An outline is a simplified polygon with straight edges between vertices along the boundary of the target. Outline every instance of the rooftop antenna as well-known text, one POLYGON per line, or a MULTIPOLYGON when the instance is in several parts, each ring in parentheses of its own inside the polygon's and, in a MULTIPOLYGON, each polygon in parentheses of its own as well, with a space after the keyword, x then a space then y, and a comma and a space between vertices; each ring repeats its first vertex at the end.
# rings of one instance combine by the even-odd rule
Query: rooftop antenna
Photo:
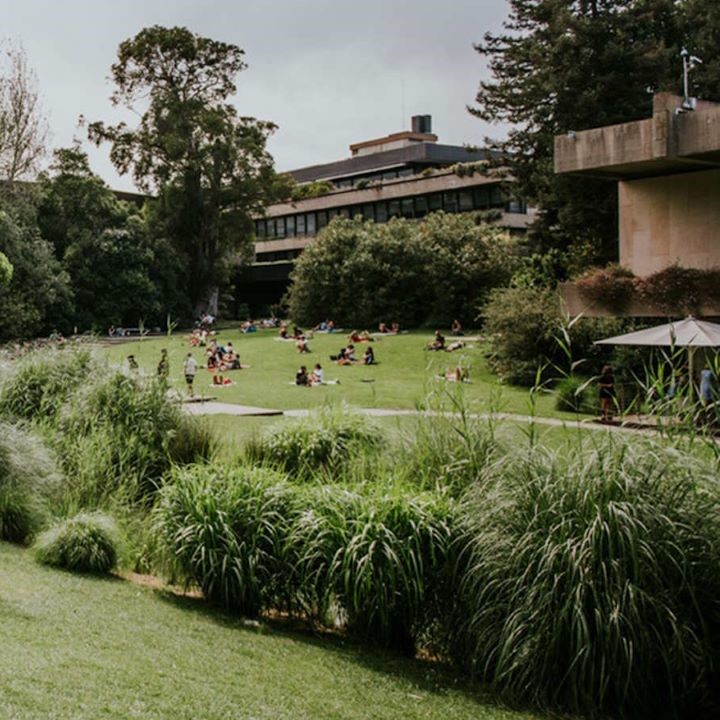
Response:
POLYGON ((703 62, 699 57, 692 55, 684 46, 680 52, 683 62, 683 87, 684 97, 682 105, 682 109, 687 111, 695 109, 697 101, 695 97, 690 97, 689 84, 689 77, 690 71, 703 62))

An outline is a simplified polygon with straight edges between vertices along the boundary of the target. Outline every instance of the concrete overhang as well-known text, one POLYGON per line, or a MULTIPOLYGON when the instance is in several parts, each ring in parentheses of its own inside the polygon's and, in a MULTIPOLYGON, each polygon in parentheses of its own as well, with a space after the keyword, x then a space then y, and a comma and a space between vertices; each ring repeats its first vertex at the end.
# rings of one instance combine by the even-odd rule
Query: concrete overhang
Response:
POLYGON ((682 99, 668 94, 655 95, 653 118, 583 131, 571 132, 555 138, 554 168, 556 173, 576 175, 612 180, 625 180, 720 168, 720 105, 705 102, 699 103, 694 111, 681 110, 682 99))

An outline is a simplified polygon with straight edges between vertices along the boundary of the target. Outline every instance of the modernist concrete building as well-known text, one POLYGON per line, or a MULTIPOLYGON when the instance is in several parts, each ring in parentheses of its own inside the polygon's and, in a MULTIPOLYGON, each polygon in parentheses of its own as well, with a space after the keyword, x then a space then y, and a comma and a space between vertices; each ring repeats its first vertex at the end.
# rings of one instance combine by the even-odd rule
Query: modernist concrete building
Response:
MULTIPOLYGON (((687 268, 709 269, 720 268, 720 105, 706 102, 694 102, 694 109, 683 108, 683 98, 668 94, 659 94, 654 97, 652 117, 644 120, 568 134, 555 138, 555 171, 559 173, 607 179, 618 183, 619 203, 619 263, 640 277, 645 277, 675 264, 687 268)), ((584 301, 572 284, 563 289, 570 314, 608 314, 584 301)), ((652 308, 636 306, 629 315, 655 315, 652 308)), ((706 314, 717 314, 717 308, 707 308, 706 314)))
POLYGON ((290 271, 297 256, 334 217, 360 217, 382 223, 393 217, 420 219, 434 211, 458 212, 498 210, 496 222, 514 232, 524 232, 533 215, 523 201, 508 195, 506 178, 488 176, 481 173, 458 173, 458 164, 482 162, 491 157, 487 150, 470 151, 464 147, 439 144, 437 136, 432 133, 430 115, 412 117, 412 130, 351 145, 349 159, 292 170, 290 174, 298 184, 326 181, 331 189, 321 196, 269 206, 264 217, 256 219, 255 263, 241 273, 237 284, 238 292, 237 302, 249 304, 253 314, 278 301, 286 290, 290 271))

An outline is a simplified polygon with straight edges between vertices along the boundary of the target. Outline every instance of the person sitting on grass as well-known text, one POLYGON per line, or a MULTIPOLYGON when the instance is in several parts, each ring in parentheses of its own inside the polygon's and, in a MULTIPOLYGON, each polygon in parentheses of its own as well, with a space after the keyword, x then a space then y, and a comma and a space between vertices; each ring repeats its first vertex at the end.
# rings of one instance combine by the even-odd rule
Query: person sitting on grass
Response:
POLYGON ((369 345, 365 350, 363 357, 363 365, 371 365, 375 364, 375 358, 373 348, 369 345))
POLYGON ((308 378, 308 384, 312 386, 318 385, 322 385, 324 382, 324 372, 320 364, 317 363, 308 378))
POLYGON ((306 337, 302 334, 297 340, 296 345, 297 351, 302 354, 311 352, 306 337))
POLYGON ((459 320, 455 319, 452 323, 451 328, 451 334, 456 337, 464 335, 463 328, 459 320))
POLYGON ((280 327, 278 334, 280 338, 284 340, 288 339, 288 329, 286 324, 282 324, 280 327))
POLYGON ((353 344, 349 344, 346 348, 343 349, 338 357, 337 363, 340 365, 349 365, 354 364, 357 360, 355 353, 355 349, 353 344))
POLYGON ((445 374, 445 380, 452 382, 469 382, 469 368, 458 365, 454 370, 448 370, 445 374))
POLYGON ((431 351, 441 351, 445 350, 445 338, 438 329, 437 331, 436 329, 434 338, 432 342, 428 345, 427 349, 431 351))
POLYGON ((295 378, 295 384, 298 386, 307 386, 309 380, 306 366, 302 365, 296 373, 295 378))
POLYGON ((388 327, 385 322, 380 322, 378 328, 378 332, 382 334, 385 334, 390 332, 390 331, 388 327))

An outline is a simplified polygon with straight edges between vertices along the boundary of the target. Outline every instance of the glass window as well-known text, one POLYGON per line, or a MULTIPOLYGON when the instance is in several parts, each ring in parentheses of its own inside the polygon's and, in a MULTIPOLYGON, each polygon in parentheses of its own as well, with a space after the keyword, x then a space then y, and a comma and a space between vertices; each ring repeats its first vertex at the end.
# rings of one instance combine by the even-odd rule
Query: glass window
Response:
POLYGON ((306 229, 308 235, 315 235, 316 231, 316 218, 315 213, 308 213, 306 221, 306 229))
POLYGON ((487 187, 477 187, 473 189, 473 196, 474 208, 480 210, 489 208, 489 195, 487 187))
POLYGON ((420 218, 424 217, 428 212, 428 202, 426 196, 418 196, 414 198, 415 210, 415 217, 420 218))
POLYGON ((267 220, 266 223, 267 229, 266 236, 269 238, 274 238, 275 236, 275 220, 267 220))
POLYGON ((295 216, 288 216, 286 219, 286 233, 289 238, 295 236, 295 216))
POLYGON ((386 202, 376 202, 375 205, 375 219, 377 223, 382 223, 387 222, 388 218, 388 211, 386 202))
POLYGON ((490 198, 492 207, 504 207, 505 203, 504 195, 502 189, 500 185, 494 185, 491 190, 491 194, 490 198))
POLYGON ((276 221, 276 233, 277 237, 281 238, 285 238, 285 218, 278 218, 276 221))
POLYGON ((327 226, 328 222, 328 212, 322 211, 317 213, 317 228, 319 232, 322 229, 327 226))
POLYGON ((296 215, 296 231, 297 235, 306 235, 306 221, 304 215, 296 215))
POLYGON ((462 190, 458 193, 459 197, 459 211, 469 211, 473 209, 473 203, 472 192, 469 190, 462 190))
POLYGON ((265 238, 265 232, 266 228, 264 219, 261 221, 256 221, 255 226, 256 224, 256 236, 259 238, 265 238))
POLYGON ((389 217, 400 217, 400 200, 391 200, 388 205, 388 213, 389 217))
POLYGON ((363 205, 363 211, 362 209, 363 217, 367 220, 375 220, 374 206, 371 202, 363 205))
POLYGON ((402 178, 403 177, 408 177, 413 175, 413 171, 412 168, 404 168, 398 171, 398 177, 402 178))
POLYGON ((401 201, 401 211, 404 218, 412 219, 414 216, 414 207, 412 198, 408 198, 401 201))
POLYGON ((438 193, 429 196, 428 203, 429 201, 429 209, 431 212, 441 210, 442 208, 442 195, 438 193))
POLYGON ((384 180, 392 180, 397 178, 397 171, 387 171, 382 174, 383 181, 384 180))
POLYGON ((339 210, 339 215, 344 218, 346 218, 346 219, 350 217, 350 213, 349 208, 345 207, 344 207, 339 210))
POLYGON ((457 212, 457 192, 444 192, 443 195, 443 208, 448 212, 457 212))

